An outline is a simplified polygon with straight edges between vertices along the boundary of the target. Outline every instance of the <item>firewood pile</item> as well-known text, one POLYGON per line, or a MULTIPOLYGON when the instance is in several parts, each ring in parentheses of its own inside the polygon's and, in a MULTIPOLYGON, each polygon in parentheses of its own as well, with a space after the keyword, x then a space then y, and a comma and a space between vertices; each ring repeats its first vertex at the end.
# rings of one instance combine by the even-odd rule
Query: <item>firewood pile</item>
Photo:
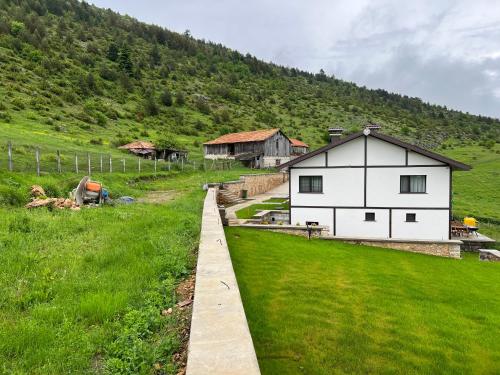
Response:
POLYGON ((80 207, 76 204, 75 200, 67 198, 56 198, 46 197, 45 191, 41 186, 37 185, 33 185, 30 192, 32 197, 32 200, 25 207, 29 209, 36 208, 44 207, 48 207, 62 209, 80 210, 80 207))

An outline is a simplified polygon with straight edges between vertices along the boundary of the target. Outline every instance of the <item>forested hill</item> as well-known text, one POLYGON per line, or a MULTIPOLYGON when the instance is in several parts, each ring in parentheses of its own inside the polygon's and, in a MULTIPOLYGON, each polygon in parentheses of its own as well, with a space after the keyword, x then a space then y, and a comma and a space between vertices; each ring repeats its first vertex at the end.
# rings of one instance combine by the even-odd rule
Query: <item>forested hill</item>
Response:
POLYGON ((13 126, 24 120, 42 124, 51 131, 99 143, 114 145, 137 138, 181 145, 199 151, 201 142, 227 132, 279 126, 289 135, 304 140, 314 147, 325 143, 326 127, 340 125, 352 132, 368 121, 380 123, 385 131, 429 147, 436 147, 442 144, 477 142, 489 147, 500 138, 499 120, 486 117, 476 116, 425 103, 418 99, 389 93, 383 90, 371 90, 328 76, 321 72, 315 74, 263 62, 252 56, 239 53, 220 45, 194 39, 188 33, 180 34, 74 0, 1 0, 0 8, 0 126, 13 126))

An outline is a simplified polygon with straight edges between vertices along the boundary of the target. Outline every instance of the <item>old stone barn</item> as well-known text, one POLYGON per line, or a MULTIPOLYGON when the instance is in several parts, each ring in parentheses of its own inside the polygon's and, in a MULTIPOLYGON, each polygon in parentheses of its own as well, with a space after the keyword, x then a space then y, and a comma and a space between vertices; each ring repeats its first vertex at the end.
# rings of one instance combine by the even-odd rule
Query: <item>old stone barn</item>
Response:
POLYGON ((234 133, 227 134, 208 142, 204 143, 204 154, 206 159, 220 159, 239 160, 245 165, 252 168, 274 167, 289 161, 292 149, 292 144, 289 138, 279 129, 267 129, 262 130, 234 133))

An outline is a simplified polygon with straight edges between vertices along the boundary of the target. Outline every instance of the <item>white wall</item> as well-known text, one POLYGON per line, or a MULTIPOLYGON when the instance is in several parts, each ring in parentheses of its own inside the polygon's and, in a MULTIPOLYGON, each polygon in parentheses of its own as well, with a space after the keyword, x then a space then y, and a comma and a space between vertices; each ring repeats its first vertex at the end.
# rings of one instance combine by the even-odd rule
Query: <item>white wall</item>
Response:
POLYGON ((295 169, 290 169, 291 189, 290 193, 292 205, 319 206, 358 206, 363 204, 364 193, 363 186, 364 172, 362 168, 327 168, 295 169), (299 176, 323 176, 323 193, 299 193, 299 176))
POLYGON ((367 206, 378 207, 449 207, 449 167, 445 166, 443 167, 417 167, 407 168, 403 167, 399 168, 368 168, 367 173, 367 206), (421 194, 400 194, 400 175, 426 175, 426 187, 427 193, 421 194))
POLYGON ((397 239, 411 239, 434 240, 447 240, 449 236, 449 210, 392 210, 392 238, 397 239), (416 218, 417 222, 406 222, 406 213, 416 213, 416 218))
POLYGON ((280 160, 280 164, 283 164, 291 160, 290 157, 286 156, 265 156, 267 157, 263 157, 263 167, 275 167, 277 166, 276 161, 278 159, 280 160))
POLYGON ((405 165, 406 153, 405 149, 387 142, 374 138, 368 136, 367 149, 367 165, 405 165))
POLYGON ((389 234, 389 209, 383 209, 371 210, 369 209, 336 209, 336 235, 339 236, 355 237, 376 238, 388 238, 389 234), (375 212, 375 222, 365 221, 365 212, 375 212))
POLYGON ((294 165, 294 167, 324 167, 325 165, 325 153, 321 153, 317 155, 309 158, 294 165))
POLYGON ((409 151, 408 156, 408 165, 445 165, 445 164, 441 162, 423 155, 416 153, 412 151, 409 151))
POLYGON ((360 166, 364 165, 364 136, 356 139, 336 147, 328 151, 328 166, 360 166))
POLYGON ((307 221, 318 222, 320 225, 329 227, 329 234, 333 236, 333 209, 331 208, 291 208, 291 225, 294 225, 298 223, 301 225, 305 225, 307 221))

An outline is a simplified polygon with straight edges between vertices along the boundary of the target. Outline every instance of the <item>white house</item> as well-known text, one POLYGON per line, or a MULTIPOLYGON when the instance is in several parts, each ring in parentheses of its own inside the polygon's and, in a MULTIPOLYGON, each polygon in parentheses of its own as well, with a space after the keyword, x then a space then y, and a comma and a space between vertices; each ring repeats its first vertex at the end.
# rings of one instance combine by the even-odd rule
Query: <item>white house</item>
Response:
POLYGON ((451 238, 450 221, 452 209, 451 198, 453 170, 468 170, 472 167, 367 128, 363 131, 343 138, 338 138, 326 146, 290 161, 279 167, 289 169, 290 205, 290 224, 295 225, 317 224, 329 227, 330 234, 335 236, 365 239, 426 240, 447 240, 451 238))

